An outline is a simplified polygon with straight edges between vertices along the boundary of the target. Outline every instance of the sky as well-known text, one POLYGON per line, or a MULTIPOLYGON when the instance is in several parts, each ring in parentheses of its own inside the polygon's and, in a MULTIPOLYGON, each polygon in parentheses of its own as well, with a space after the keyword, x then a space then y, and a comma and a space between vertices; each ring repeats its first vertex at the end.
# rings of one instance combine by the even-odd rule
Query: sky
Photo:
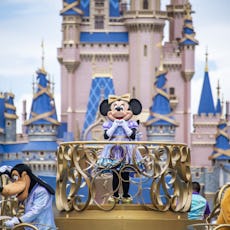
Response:
MULTIPOLYGON (((21 119, 21 107, 23 100, 27 99, 27 113, 30 109, 32 94, 32 83, 35 78, 37 69, 41 67, 42 63, 42 52, 41 43, 44 42, 44 62, 46 71, 48 72, 51 80, 55 82, 55 97, 58 115, 60 104, 60 66, 57 60, 57 48, 61 47, 61 20, 60 11, 62 8, 62 0, 0 0, 0 29, 1 33, 0 38, 0 92, 4 92, 9 91, 15 93, 15 105, 17 108, 17 114, 21 119)), ((205 52, 208 50, 210 80, 213 92, 214 102, 217 98, 216 87, 219 80, 221 89, 221 99, 230 100, 230 25, 229 27, 230 16, 229 12, 230 4, 230 0, 190 0, 194 12, 193 16, 193 24, 199 44, 196 48, 196 56, 195 63, 196 72, 192 80, 192 105, 191 109, 192 113, 197 113, 204 74, 205 64, 205 52)), ((171 1, 167 0, 162 0, 162 8, 165 9, 165 5, 171 1)), ((20 130, 20 118, 18 124, 20 130)))

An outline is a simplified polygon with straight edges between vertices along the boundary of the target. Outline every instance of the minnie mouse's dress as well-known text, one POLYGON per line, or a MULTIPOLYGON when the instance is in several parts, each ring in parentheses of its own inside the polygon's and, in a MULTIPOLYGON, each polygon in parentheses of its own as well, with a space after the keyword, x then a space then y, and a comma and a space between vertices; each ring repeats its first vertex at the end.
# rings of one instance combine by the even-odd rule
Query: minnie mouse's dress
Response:
MULTIPOLYGON (((112 144, 107 144, 104 148, 101 153, 98 162, 98 166, 104 168, 115 168, 118 170, 125 165, 130 164, 128 165, 133 165, 135 160, 136 165, 142 165, 141 160, 142 162, 142 158, 141 154, 138 149, 135 149, 135 145, 129 144, 116 145, 112 144)), ((112 141, 130 141, 131 139, 127 135, 125 131, 122 126, 118 126, 109 140, 112 141)), ((129 120, 130 121, 125 121, 130 129, 137 129, 139 124, 135 121, 129 120)), ((103 124, 103 128, 105 131, 111 128, 113 123, 112 121, 107 121, 103 124)))

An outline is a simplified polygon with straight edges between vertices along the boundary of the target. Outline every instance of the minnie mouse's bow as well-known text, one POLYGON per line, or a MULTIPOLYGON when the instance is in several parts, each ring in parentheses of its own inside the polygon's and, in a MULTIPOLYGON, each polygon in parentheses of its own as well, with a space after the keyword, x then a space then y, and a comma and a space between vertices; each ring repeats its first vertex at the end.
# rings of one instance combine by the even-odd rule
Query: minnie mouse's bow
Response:
POLYGON ((129 102, 130 100, 130 94, 126 94, 119 96, 113 95, 109 95, 108 102, 108 104, 110 104, 116 101, 120 100, 129 102))

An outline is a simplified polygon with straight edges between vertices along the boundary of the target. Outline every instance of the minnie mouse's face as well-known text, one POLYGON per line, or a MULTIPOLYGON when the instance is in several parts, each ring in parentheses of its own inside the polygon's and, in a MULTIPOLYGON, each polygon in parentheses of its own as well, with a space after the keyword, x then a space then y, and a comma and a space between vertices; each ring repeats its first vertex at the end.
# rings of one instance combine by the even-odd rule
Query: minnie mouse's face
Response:
POLYGON ((128 94, 124 94, 126 95, 118 96, 114 95, 110 95, 108 99, 103 100, 100 105, 99 108, 100 113, 104 116, 106 116, 112 121, 119 119, 121 120, 122 119, 126 121, 130 119, 133 115, 137 115, 141 113, 142 109, 142 106, 139 100, 135 99, 130 99, 130 95, 128 94))
POLYGON ((121 100, 116 100, 118 101, 114 101, 110 106, 110 111, 108 111, 107 115, 109 119, 113 121, 117 119, 122 119, 127 121, 128 120, 133 116, 133 112, 128 108, 130 107, 128 102, 121 100))

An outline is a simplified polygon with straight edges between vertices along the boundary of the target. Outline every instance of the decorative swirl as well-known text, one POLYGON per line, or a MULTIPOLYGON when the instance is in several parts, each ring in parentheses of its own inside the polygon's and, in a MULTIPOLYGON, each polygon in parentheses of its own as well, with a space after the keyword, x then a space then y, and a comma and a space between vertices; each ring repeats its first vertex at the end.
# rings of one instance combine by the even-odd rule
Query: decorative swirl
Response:
POLYGON ((114 193, 119 190, 121 184, 128 181, 132 190, 132 198, 138 203, 152 210, 165 211, 170 210, 174 212, 187 212, 190 208, 192 191, 191 184, 190 159, 190 153, 189 149, 186 145, 178 144, 144 142, 130 141, 110 141, 109 144, 112 145, 111 154, 113 153, 112 149, 118 147, 122 149, 121 159, 109 163, 102 166, 97 164, 100 153, 109 142, 86 142, 76 141, 78 142, 61 143, 58 150, 57 182, 56 193, 56 205, 58 210, 62 210, 71 211, 69 210, 83 211, 93 205, 99 209, 106 211, 112 210, 117 204, 116 200, 109 199, 114 193), (132 162, 128 163, 124 161, 127 151, 125 147, 127 144, 132 145, 132 162), (113 174, 116 174, 119 180, 118 186, 112 190, 112 180, 113 174), (130 178, 125 180, 120 174, 124 172, 129 172, 130 178), (140 152, 142 157, 141 161, 136 158, 136 151, 140 152), (145 202, 147 197, 152 203, 145 202))

